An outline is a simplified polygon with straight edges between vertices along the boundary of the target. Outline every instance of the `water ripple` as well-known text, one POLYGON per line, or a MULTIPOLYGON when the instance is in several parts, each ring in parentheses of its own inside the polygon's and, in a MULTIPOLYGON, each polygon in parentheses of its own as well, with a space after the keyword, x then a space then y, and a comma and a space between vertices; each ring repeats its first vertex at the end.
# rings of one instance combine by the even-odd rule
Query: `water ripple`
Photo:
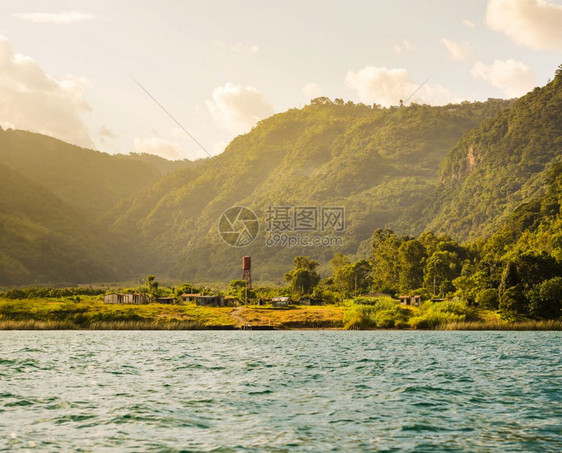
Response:
POLYGON ((329 331, 287 332, 177 332, 170 338, 170 332, 8 332, 0 332, 0 437, 0 450, 93 450, 255 452, 314 451, 562 451, 562 337, 560 332, 340 332, 329 331))

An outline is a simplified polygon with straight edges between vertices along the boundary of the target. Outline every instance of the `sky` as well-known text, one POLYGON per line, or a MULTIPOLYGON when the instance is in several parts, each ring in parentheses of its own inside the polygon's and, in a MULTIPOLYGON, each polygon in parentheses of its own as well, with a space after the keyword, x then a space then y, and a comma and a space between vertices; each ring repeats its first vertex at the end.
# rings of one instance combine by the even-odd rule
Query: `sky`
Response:
POLYGON ((455 102, 518 97, 550 80, 562 59, 562 0, 299 0, 111 1, 3 0, 0 4, 0 126, 44 133, 72 143, 110 153, 148 152, 172 159, 196 159, 220 153, 235 136, 249 131, 260 119, 309 103, 310 99, 320 96, 388 106, 411 97, 410 102, 440 105, 455 102))

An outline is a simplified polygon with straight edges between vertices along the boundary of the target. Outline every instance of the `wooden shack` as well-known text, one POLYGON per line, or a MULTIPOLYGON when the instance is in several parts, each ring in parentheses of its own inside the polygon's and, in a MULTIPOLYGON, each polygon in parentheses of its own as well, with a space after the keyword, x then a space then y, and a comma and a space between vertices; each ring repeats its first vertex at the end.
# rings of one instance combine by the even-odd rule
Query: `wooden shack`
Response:
POLYGON ((196 305, 201 306, 213 306, 217 307, 226 306, 225 296, 219 295, 210 295, 206 296, 204 295, 200 295, 196 297, 196 305))
POLYGON ((418 307, 421 303, 421 296, 417 295, 402 295, 400 296, 399 297, 400 303, 404 305, 410 305, 418 307))
POLYGON ((104 296, 104 303, 109 304, 147 304, 151 302, 149 295, 145 294, 135 293, 111 293, 104 296))
POLYGON ((197 297, 201 296, 201 294, 199 293, 185 293, 181 295, 183 302, 195 302, 197 297))
POLYGON ((273 306, 276 307, 288 307, 291 302, 290 298, 286 296, 276 296, 278 297, 273 297, 271 300, 273 306))
POLYGON ((124 303, 123 300, 124 294, 114 293, 110 293, 112 294, 108 294, 104 295, 104 303, 107 304, 120 304, 124 303))
POLYGON ((174 297, 159 297, 157 300, 158 303, 167 304, 172 304, 176 303, 176 298, 174 297))
POLYGON ((307 296, 300 298, 298 303, 300 304, 298 305, 304 305, 311 306, 311 305, 315 306, 324 305, 324 301, 319 299, 315 299, 311 297, 307 296))

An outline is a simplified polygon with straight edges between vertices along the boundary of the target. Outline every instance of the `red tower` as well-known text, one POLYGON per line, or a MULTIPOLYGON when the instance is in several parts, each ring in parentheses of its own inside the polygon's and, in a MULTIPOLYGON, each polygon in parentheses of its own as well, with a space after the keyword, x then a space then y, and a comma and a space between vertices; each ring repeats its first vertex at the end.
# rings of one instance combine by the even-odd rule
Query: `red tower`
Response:
POLYGON ((243 259, 243 269, 242 280, 245 280, 247 283, 247 288, 252 289, 251 265, 251 257, 249 256, 244 256, 243 259))

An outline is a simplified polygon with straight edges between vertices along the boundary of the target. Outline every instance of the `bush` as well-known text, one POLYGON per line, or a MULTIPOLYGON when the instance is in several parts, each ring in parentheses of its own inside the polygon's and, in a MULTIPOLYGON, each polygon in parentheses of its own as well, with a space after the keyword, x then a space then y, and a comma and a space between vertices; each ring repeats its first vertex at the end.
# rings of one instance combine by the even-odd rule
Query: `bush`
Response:
POLYGON ((358 305, 366 305, 375 307, 375 310, 391 309, 395 307, 399 302, 389 297, 354 297, 354 303, 358 305))
POLYGON ((381 310, 383 311, 376 312, 374 318, 377 328, 385 329, 388 328, 393 328, 395 325, 395 313, 390 310, 381 310))
POLYGON ((348 308, 344 311, 344 315, 343 319, 344 325, 346 329, 365 329, 372 328, 376 327, 376 322, 373 317, 375 312, 374 307, 366 305, 356 305, 348 308))
POLYGON ((498 290, 490 288, 486 289, 480 291, 477 296, 476 301, 477 305, 482 308, 490 309, 494 310, 498 309, 498 290))
MULTIPOLYGON (((345 309, 344 316, 344 326, 349 329, 390 328, 398 327, 399 328, 407 327, 408 317, 411 312, 399 305, 399 302, 390 298, 378 298, 369 300, 369 304, 355 304, 345 309)), ((364 300, 366 298, 359 298, 354 301, 360 299, 364 300)))
POLYGON ((559 318, 561 316, 562 306, 562 277, 556 277, 545 281, 540 284, 533 287, 528 293, 529 303, 529 313, 534 317, 539 317, 553 319, 559 318))
POLYGON ((463 302, 449 301, 442 301, 433 303, 427 302, 422 305, 422 313, 418 316, 411 318, 409 324, 412 328, 419 329, 434 329, 441 325, 442 325, 454 322, 461 322, 465 320, 468 310, 467 306, 463 302))
POLYGON ((465 321, 466 315, 462 314, 458 314, 447 312, 428 312, 422 315, 414 317, 410 319, 409 324, 412 328, 419 329, 434 329, 442 325, 454 322, 460 322, 465 321))
POLYGON ((455 301, 443 301, 439 302, 436 302, 428 306, 428 313, 450 313, 458 315, 466 315, 468 308, 464 303, 455 301))

